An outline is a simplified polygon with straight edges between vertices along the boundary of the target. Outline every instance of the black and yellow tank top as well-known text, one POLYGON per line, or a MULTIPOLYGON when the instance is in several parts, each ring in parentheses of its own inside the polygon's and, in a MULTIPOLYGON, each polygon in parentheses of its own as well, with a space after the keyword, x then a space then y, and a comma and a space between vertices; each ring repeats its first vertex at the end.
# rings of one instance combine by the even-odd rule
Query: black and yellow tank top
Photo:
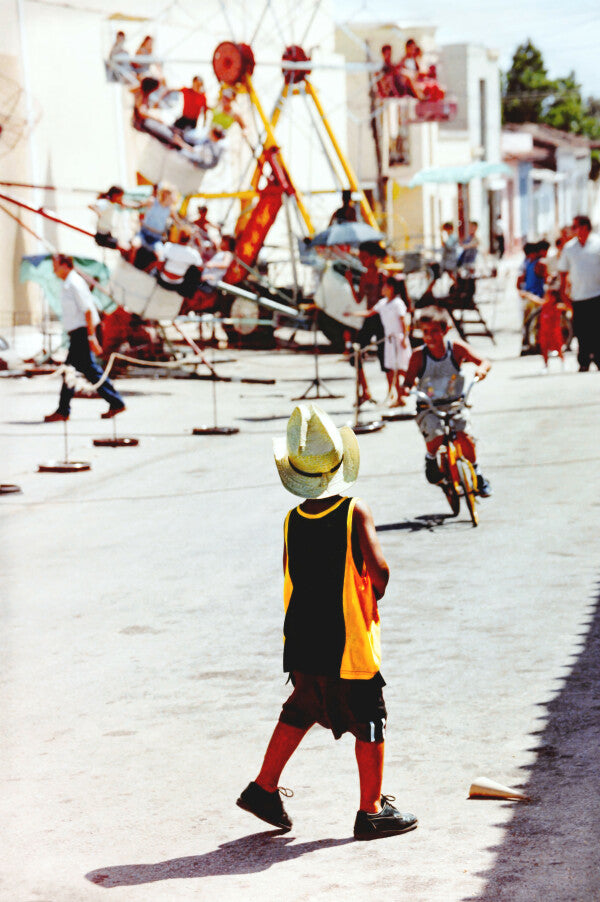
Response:
POLYGON ((364 565, 357 537, 353 543, 352 520, 356 499, 346 497, 335 502, 326 510, 318 514, 307 514, 298 507, 288 513, 285 524, 286 569, 284 579, 284 670, 347 679, 370 679, 379 672, 381 658, 379 613, 370 578, 364 565))

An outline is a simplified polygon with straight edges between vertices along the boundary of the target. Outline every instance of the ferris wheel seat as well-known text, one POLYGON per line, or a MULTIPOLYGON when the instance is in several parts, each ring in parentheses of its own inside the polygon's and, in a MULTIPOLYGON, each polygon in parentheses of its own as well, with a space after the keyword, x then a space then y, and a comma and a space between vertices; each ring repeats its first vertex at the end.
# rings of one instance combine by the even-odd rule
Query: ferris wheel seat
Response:
POLYGON ((118 303, 130 312, 137 314, 145 319, 157 320, 162 319, 173 319, 178 313, 182 303, 182 297, 175 292, 167 290, 158 285, 154 276, 136 268, 122 259, 117 264, 111 275, 111 294, 118 303))
POLYGON ((143 150, 138 168, 145 178, 154 184, 166 181, 176 185, 182 195, 194 194, 198 191, 204 175, 204 171, 195 166, 175 149, 168 148, 157 140, 148 136, 143 150))

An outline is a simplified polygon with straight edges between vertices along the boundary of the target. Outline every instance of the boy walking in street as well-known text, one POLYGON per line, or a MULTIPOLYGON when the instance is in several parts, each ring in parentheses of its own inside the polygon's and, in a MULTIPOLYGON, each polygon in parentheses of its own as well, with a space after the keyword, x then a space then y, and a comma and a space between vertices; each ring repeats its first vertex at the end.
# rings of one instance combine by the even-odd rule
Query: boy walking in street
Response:
POLYGON ((369 507, 362 500, 341 495, 357 480, 359 465, 358 441, 349 426, 338 430, 328 415, 314 404, 301 404, 294 409, 287 425, 287 439, 274 440, 275 460, 281 481, 288 491, 307 500, 287 514, 284 530, 284 671, 289 672, 294 689, 283 707, 259 773, 238 798, 237 805, 278 828, 290 831, 292 824, 280 799, 278 783, 284 767, 310 728, 317 722, 332 731, 336 740, 345 732, 353 733, 360 780, 360 806, 354 825, 354 838, 364 841, 414 830, 418 819, 412 814, 401 814, 391 803, 394 797, 382 795, 386 711, 382 688, 385 684, 380 672, 380 628, 377 600, 383 596, 390 574, 380 546, 369 507))

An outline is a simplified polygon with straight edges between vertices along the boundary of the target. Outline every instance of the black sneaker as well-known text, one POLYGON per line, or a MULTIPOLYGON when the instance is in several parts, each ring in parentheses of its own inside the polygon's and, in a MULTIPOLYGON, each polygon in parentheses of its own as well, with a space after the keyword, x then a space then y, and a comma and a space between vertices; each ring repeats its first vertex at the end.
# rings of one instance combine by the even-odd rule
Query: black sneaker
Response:
POLYGON ((284 808, 280 797, 280 793, 288 797, 292 796, 293 792, 282 787, 273 792, 266 791, 255 782, 251 782, 241 794, 236 803, 241 808, 253 814, 260 819, 274 826, 287 831, 291 829, 292 823, 284 808))
POLYGON ((425 475, 428 482, 432 484, 439 484, 443 479, 443 475, 440 470, 436 458, 425 457, 425 475))
POLYGON ((491 486, 489 482, 482 474, 477 474, 477 490, 479 495, 484 498, 490 497, 492 494, 492 490, 491 486))
POLYGON ((415 815, 408 813, 401 813, 390 803, 395 800, 393 796, 381 795, 381 810, 376 813, 369 813, 361 810, 357 812, 354 828, 354 839, 366 841, 407 832, 416 828, 418 820, 415 815))

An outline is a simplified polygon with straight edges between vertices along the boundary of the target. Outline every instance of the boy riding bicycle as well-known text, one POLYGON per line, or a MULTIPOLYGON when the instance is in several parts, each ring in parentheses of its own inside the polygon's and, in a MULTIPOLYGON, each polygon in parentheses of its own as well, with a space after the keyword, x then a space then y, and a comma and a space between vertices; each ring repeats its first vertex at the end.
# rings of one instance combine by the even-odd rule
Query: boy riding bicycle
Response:
MULTIPOLYGON (((453 341, 445 338, 451 324, 448 313, 443 309, 431 306, 420 309, 414 323, 422 329, 424 344, 413 351, 408 367, 403 388, 407 393, 417 381, 419 390, 440 406, 440 402, 455 400, 463 394, 464 380, 461 368, 464 363, 472 363, 476 366, 475 379, 484 379, 491 367, 490 361, 482 357, 467 343, 457 338, 453 341)), ((417 423, 424 437, 427 449, 425 460, 425 476, 431 484, 439 484, 443 478, 437 462, 437 453, 443 442, 444 430, 440 418, 430 409, 417 403, 417 423)), ((454 415, 450 422, 466 458, 472 463, 477 479, 477 491, 483 497, 488 497, 492 494, 490 484, 481 472, 476 457, 475 443, 470 433, 470 425, 464 408, 454 415)))

